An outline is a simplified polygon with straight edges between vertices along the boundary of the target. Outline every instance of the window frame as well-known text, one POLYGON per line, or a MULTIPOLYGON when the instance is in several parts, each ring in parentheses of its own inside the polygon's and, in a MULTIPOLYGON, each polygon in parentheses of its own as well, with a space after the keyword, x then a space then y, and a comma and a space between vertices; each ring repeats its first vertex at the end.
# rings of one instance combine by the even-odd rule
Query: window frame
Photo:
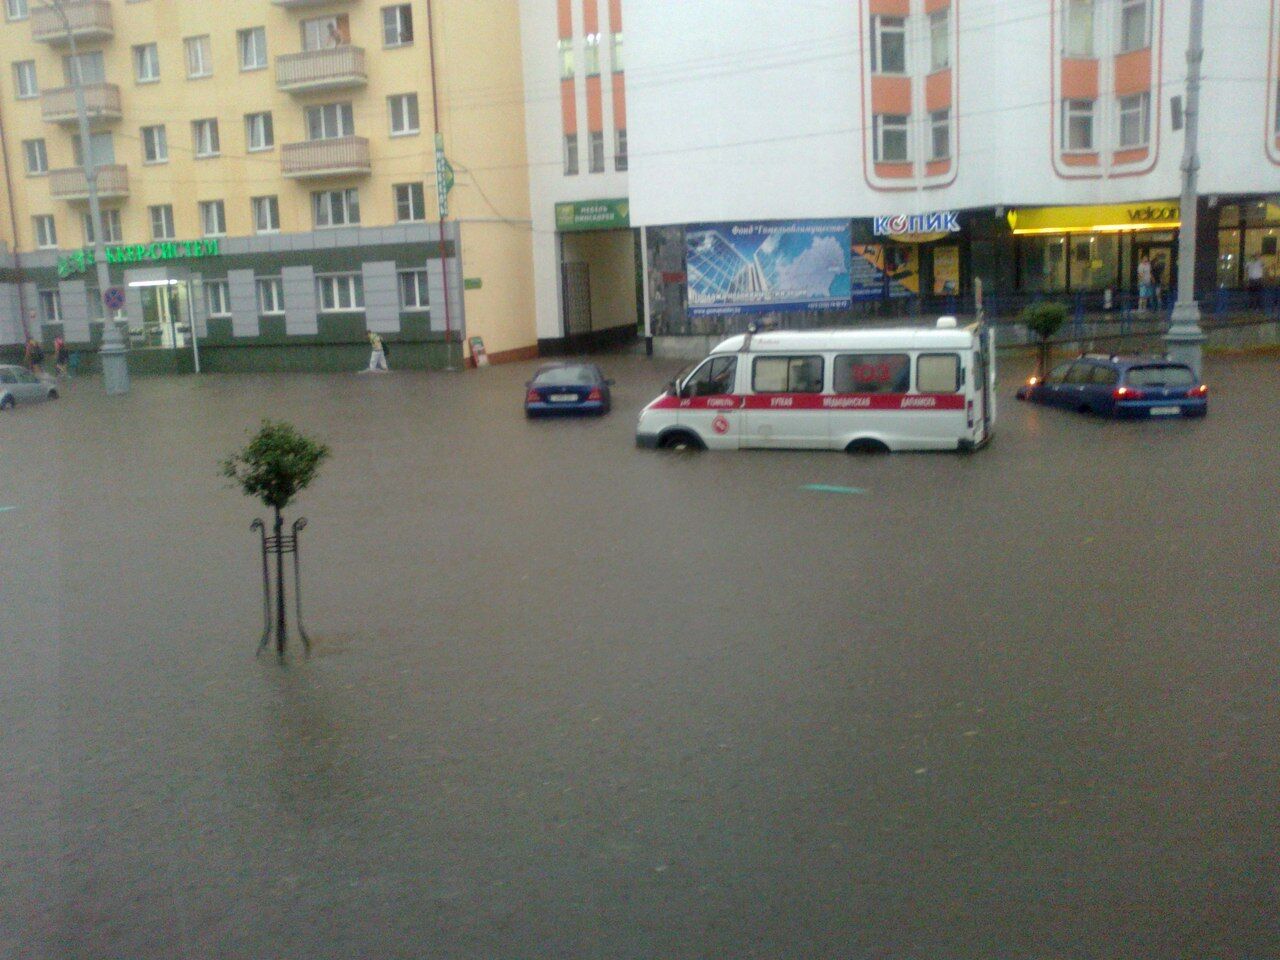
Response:
POLYGON ((1063 37, 1062 56, 1066 59, 1096 59, 1098 54, 1097 43, 1097 3, 1093 0, 1064 0, 1062 29, 1063 37), (1079 29, 1084 23, 1082 11, 1088 11, 1087 31, 1079 29), (1087 50, 1084 44, 1076 44, 1080 39, 1087 39, 1087 50))
POLYGON ((251 197, 251 214, 253 219, 254 231, 255 235, 275 234, 280 232, 280 220, 278 195, 261 195, 251 197), (259 215, 260 203, 262 204, 262 209, 269 211, 272 215, 269 219, 273 220, 274 225, 265 229, 260 227, 260 219, 259 215))
POLYGON ((260 316, 277 316, 284 315, 286 311, 284 298, 282 277, 278 276, 256 277, 255 288, 258 311, 260 316), (267 299, 269 299, 274 303, 272 309, 268 309, 267 299), (270 298, 264 296, 264 291, 272 291, 270 298))
POLYGON ((6 22, 16 22, 28 19, 30 15, 29 0, 6 0, 5 7, 6 22), (20 12, 15 13, 15 8, 20 8, 20 12))
POLYGON ((204 280, 206 300, 206 310, 209 318, 226 318, 232 316, 229 282, 225 279, 204 280), (215 310, 214 299, 219 301, 218 308, 215 310), (218 297, 214 296, 215 291, 219 292, 218 297))
POLYGON ((766 395, 795 394, 814 395, 824 393, 826 378, 826 357, 822 354, 766 354, 753 357, 751 365, 751 392, 756 395, 766 395), (767 364, 782 360, 786 365, 786 382, 783 390, 767 390, 759 388, 758 381, 761 364, 767 364), (794 381, 796 371, 800 369, 799 362, 807 363, 816 360, 818 364, 818 379, 816 389, 798 389, 794 381))
POLYGON ((227 235, 226 209, 224 200, 218 199, 217 200, 199 201, 198 206, 202 236, 207 237, 222 237, 227 235), (214 226, 221 228, 213 231, 209 231, 209 213, 217 212, 213 219, 217 221, 214 226))
POLYGON ((135 84, 147 84, 158 83, 161 79, 160 65, 157 42, 132 45, 135 84), (144 66, 154 66, 154 73, 144 73, 144 66))
POLYGON ((629 159, 627 133, 627 127, 615 128, 615 151, 614 158, 616 171, 624 172, 629 170, 629 159))
POLYGON ((395 207, 396 224, 426 222, 427 216, 425 201, 425 187, 422 181, 393 184, 393 199, 395 207), (402 207, 406 205, 401 196, 401 189, 405 189, 409 217, 402 217, 402 207), (415 201, 417 205, 416 212, 420 215, 414 216, 415 211, 415 201))
POLYGON ((213 75, 211 38, 209 34, 203 34, 184 37, 184 58, 186 69, 186 79, 191 80, 207 78, 213 75), (198 57, 193 57, 193 52, 198 53, 198 57))
POLYGON ((1097 100, 1091 100, 1064 98, 1062 102, 1061 123, 1062 153, 1085 154, 1097 152, 1097 100), (1087 146, 1072 146, 1072 121, 1088 118, 1089 142, 1087 146), (1087 115, 1078 107, 1082 104, 1088 104, 1087 115))
POLYGON ((415 41, 412 4, 402 3, 383 7, 381 11, 382 15, 382 25, 383 45, 385 49, 390 49, 412 45, 415 41), (405 19, 401 14, 408 14, 408 35, 406 40, 404 28, 405 19), (396 39, 393 41, 389 39, 393 26, 396 32, 396 39), (389 14, 394 15, 394 23, 389 18, 389 14))
POLYGON ((236 31, 237 55, 240 72, 252 72, 266 69, 269 64, 269 58, 265 26, 256 26, 242 29, 236 31), (249 62, 245 53, 250 53, 261 56, 261 61, 249 62), (255 41, 260 38, 260 44, 255 41), (251 41, 247 47, 246 41, 251 41))
POLYGON ((304 124, 307 136, 307 142, 317 142, 355 136, 354 109, 352 101, 335 101, 330 103, 308 105, 304 111, 304 124), (320 136, 312 136, 317 128, 312 120, 317 118, 320 136), (329 119, 333 119, 333 125, 329 124, 329 119))
POLYGON ((362 274, 358 272, 316 274, 318 313, 352 313, 365 311, 365 306, 362 274), (331 299, 333 306, 325 306, 325 284, 332 284, 333 295, 331 299), (343 306, 338 285, 340 281, 345 288, 350 306, 343 306))
POLYGON ((951 9, 949 5, 927 13, 927 23, 929 46, 930 74, 951 68, 951 9), (942 57, 939 61, 939 32, 942 32, 942 57))
POLYGON ((873 119, 873 158, 875 163, 894 164, 911 163, 910 122, 910 115, 892 114, 874 114, 873 119), (901 133, 903 148, 903 157, 887 157, 885 146, 886 128, 892 126, 892 133, 901 133), (890 119, 895 123, 889 124, 890 119))
POLYGON ((430 312, 429 285, 429 274, 426 268, 417 268, 397 271, 397 278, 398 296, 401 310, 405 312, 430 312), (405 279, 413 276, 413 288, 416 302, 410 304, 405 297, 406 290, 405 279))
POLYGON ((929 161, 933 162, 951 159, 951 111, 949 106, 930 113, 929 161), (938 153, 938 140, 940 130, 945 136, 945 151, 938 153))
POLYGON ((907 36, 907 17, 872 14, 871 19, 871 72, 876 75, 891 76, 907 76, 909 63, 907 36), (884 45, 886 37, 898 36, 901 41, 901 50, 902 68, 898 70, 884 70, 884 45))
POLYGON ((593 131, 588 132, 588 173, 603 173, 605 169, 605 155, 604 134, 603 130, 593 131))
POLYGON ((1119 0, 1117 31, 1117 53, 1125 54, 1147 49, 1152 45, 1152 9, 1150 0, 1119 0), (1142 28, 1140 42, 1135 46, 1129 44, 1127 34, 1128 18, 1130 11, 1140 10, 1142 18, 1142 28))
POLYGON ((204 118, 191 121, 193 136, 193 153, 194 159, 212 159, 220 156, 220 132, 217 118, 204 118), (202 144, 201 131, 210 131, 211 135, 206 138, 210 143, 202 144), (209 149, 202 149, 207 145, 209 149))
POLYGON ((600 54, 601 48, 602 34, 598 31, 594 33, 586 34, 583 39, 583 77, 595 77, 601 74, 601 58, 600 54))
POLYGON ((266 152, 275 149, 274 128, 274 120, 272 110, 244 113, 244 121, 246 152, 266 152), (259 127, 263 135, 263 141, 255 146, 254 133, 259 127))
POLYGON ((46 138, 34 138, 22 141, 23 147, 24 167, 27 176, 43 176, 48 174, 49 168, 46 138), (35 165, 31 164, 33 147, 35 149, 41 162, 35 165))
POLYGON ((953 394, 960 393, 964 388, 963 364, 960 352, 932 351, 917 353, 914 364, 915 392, 923 394, 953 394), (935 359, 948 359, 954 362, 954 389, 925 389, 922 385, 922 362, 935 359))
POLYGON ((34 237, 36 249, 58 249, 56 218, 51 214, 32 215, 34 237), (41 236, 46 232, 42 227, 48 226, 48 237, 41 236))
POLYGON ((565 133, 563 139, 563 171, 565 176, 574 176, 579 175, 579 159, 578 138, 576 133, 565 133))
POLYGON ((359 195, 357 186, 316 191, 312 191, 313 229, 335 229, 360 225, 359 195), (331 218, 334 209, 332 201, 335 196, 342 196, 341 207, 344 219, 340 222, 334 222, 331 218), (330 220, 326 223, 321 223, 318 214, 321 208, 322 198, 330 220), (352 218, 353 209, 355 214, 352 218))
POLYGON ((609 33, 610 59, 611 73, 625 73, 624 31, 620 30, 609 33))
POLYGON ((140 128, 140 138, 142 146, 143 165, 157 165, 167 163, 169 159, 167 140, 167 127, 163 124, 144 126, 140 128), (149 157, 148 154, 152 146, 159 146, 155 156, 149 157), (154 138, 157 131, 159 135, 158 141, 154 138))
POLYGON ((1150 144, 1151 110, 1151 98, 1149 90, 1117 98, 1116 105, 1116 150, 1130 150, 1148 148, 1150 144), (1133 142, 1127 142, 1124 135, 1126 116, 1131 123, 1136 119, 1140 140, 1133 142), (1136 104, 1125 105, 1127 101, 1136 101, 1136 104))
POLYGON ((873 351, 861 353, 836 353, 832 360, 832 390, 837 395, 897 395, 909 392, 912 362, 911 354, 905 352, 873 351), (883 376, 857 378, 855 374, 857 370, 872 367, 874 373, 879 374, 881 365, 885 367, 883 376), (867 386, 882 384, 887 389, 866 389, 867 386), (906 373, 906 385, 901 384, 901 373, 906 373), (843 382, 846 369, 848 374, 848 383, 843 382), (864 389, 853 389, 860 386, 864 389))
POLYGON ((417 92, 387 95, 386 100, 388 104, 390 136, 395 137, 415 136, 421 134, 421 120, 417 92), (407 125, 400 129, 397 128, 397 121, 401 120, 408 124, 409 107, 412 107, 412 125, 407 125))
POLYGON ((63 319, 60 289, 56 288, 42 288, 38 290, 38 303, 39 315, 41 323, 62 323, 63 319))
POLYGON ((14 61, 12 70, 14 78, 15 99, 21 100, 38 98, 40 94, 36 61, 32 59, 30 60, 14 61), (30 83, 23 83, 24 77, 28 78, 30 83))
POLYGON ((152 242, 176 240, 176 225, 173 204, 168 204, 148 205, 148 213, 152 242), (161 232, 156 232, 159 225, 161 232), (159 214, 159 224, 157 220, 157 214, 159 214))
POLYGON ((557 57, 559 64, 560 81, 573 80, 576 74, 573 38, 560 37, 557 43, 557 57))
MULTIPOLYGON (((100 212, 107 228, 104 232, 103 243, 122 243, 122 230, 118 208, 103 208, 100 212)), ((86 209, 82 213, 81 225, 86 244, 94 244, 94 226, 90 212, 86 209)))

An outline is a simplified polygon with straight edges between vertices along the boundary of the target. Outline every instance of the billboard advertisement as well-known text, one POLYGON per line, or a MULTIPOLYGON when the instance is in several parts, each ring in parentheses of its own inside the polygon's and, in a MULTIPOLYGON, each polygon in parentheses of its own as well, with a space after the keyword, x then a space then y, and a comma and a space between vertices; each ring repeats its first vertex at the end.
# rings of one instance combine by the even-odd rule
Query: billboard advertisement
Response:
POLYGON ((688 294, 688 314, 692 317, 771 312, 844 309, 851 305, 851 225, 849 220, 692 224, 686 228, 686 255, 688 294))

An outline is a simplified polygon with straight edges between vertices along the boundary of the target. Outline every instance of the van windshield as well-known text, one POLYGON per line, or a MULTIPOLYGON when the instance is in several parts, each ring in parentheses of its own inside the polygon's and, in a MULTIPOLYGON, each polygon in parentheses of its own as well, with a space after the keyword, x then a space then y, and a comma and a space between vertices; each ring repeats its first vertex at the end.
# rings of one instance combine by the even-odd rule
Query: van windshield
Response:
POLYGON ((1194 385, 1195 379, 1191 369, 1185 366, 1173 364, 1164 364, 1129 368, 1126 377, 1126 383, 1131 386, 1140 387, 1188 387, 1194 385))

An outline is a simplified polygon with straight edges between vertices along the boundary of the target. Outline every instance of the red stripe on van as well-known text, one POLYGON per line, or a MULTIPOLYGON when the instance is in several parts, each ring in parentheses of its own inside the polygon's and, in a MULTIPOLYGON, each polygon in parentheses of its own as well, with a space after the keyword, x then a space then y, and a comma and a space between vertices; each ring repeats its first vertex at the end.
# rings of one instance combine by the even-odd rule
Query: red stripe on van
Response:
POLYGON ((965 409, 965 397, 961 394, 822 394, 723 395, 682 399, 672 396, 664 396, 653 402, 648 409, 690 409, 807 410, 882 410, 923 411, 936 410, 957 411, 965 409))

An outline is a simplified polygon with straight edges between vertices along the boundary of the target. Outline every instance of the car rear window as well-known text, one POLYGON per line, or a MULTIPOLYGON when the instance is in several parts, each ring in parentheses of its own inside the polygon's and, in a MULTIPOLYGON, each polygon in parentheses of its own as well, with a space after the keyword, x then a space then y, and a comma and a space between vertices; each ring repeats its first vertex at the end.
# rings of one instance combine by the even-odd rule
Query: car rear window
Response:
POLYGON ((1155 387, 1162 386, 1175 387, 1192 386, 1196 382, 1192 370, 1186 366, 1171 364, 1130 367, 1126 375, 1126 383, 1131 386, 1140 387, 1155 387))
POLYGON ((541 371, 536 374, 533 383, 541 385, 588 385, 597 381, 594 372, 590 367, 559 367, 541 371))

